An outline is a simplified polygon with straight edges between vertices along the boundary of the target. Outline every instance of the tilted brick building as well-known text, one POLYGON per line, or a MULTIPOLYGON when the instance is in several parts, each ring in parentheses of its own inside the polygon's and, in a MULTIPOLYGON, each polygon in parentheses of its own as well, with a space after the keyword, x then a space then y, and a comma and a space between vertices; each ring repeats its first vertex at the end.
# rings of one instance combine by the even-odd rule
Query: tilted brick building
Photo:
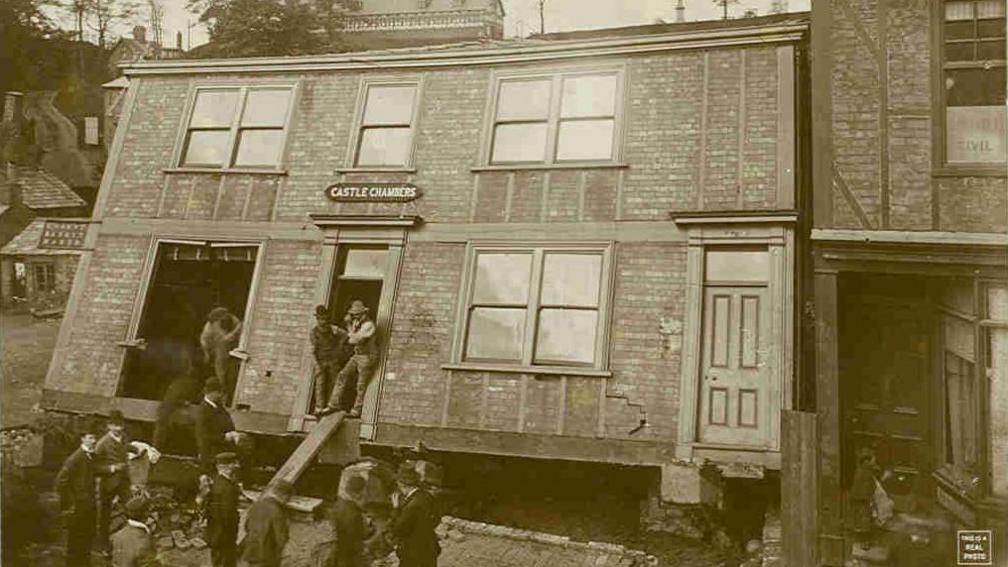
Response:
MULTIPOLYGON (((860 451, 874 452, 880 466, 895 473, 884 482, 900 513, 927 517, 949 510, 955 527, 994 530, 995 564, 1005 561, 1005 519, 1008 515, 1008 295, 1008 168, 1006 156, 1005 0, 896 3, 868 0, 814 3, 812 15, 814 202, 814 312, 819 430, 819 560, 825 565, 842 565, 851 552, 841 497, 850 489, 860 451)), ((954 542, 944 550, 954 555, 954 542)))
POLYGON ((326 304, 339 313, 360 296, 376 315, 382 357, 359 424, 362 444, 411 445, 419 439, 438 451, 599 462, 661 468, 663 497, 696 504, 705 494, 698 466, 707 459, 731 474, 758 476, 780 468, 780 412, 794 406, 797 338, 795 309, 808 152, 802 149, 807 21, 801 14, 725 22, 652 26, 531 40, 275 59, 144 62, 131 66, 122 116, 44 393, 45 408, 76 411, 118 407, 132 420, 151 420, 170 372, 157 366, 159 353, 191 348, 209 308, 222 303, 244 320, 233 412, 238 428, 264 434, 300 433, 311 429, 312 359, 308 338, 314 304, 326 304))

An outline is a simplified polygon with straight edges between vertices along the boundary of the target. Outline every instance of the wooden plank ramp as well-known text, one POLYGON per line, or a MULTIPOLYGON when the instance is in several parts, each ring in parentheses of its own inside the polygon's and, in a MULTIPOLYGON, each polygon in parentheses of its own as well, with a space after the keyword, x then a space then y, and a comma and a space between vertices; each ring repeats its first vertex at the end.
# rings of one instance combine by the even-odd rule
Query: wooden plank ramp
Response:
POLYGON ((314 463, 315 458, 328 440, 346 421, 345 412, 340 411, 325 416, 317 422, 310 432, 282 466, 277 471, 272 480, 284 479, 294 484, 306 469, 314 463))

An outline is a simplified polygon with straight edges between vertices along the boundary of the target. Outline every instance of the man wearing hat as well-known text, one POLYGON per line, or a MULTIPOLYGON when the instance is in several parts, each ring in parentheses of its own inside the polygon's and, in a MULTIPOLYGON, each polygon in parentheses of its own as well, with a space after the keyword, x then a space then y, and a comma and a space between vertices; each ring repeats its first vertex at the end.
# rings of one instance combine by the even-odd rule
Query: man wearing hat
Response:
POLYGON ((363 567, 365 563, 363 554, 364 548, 364 542, 367 536, 367 526, 361 508, 367 483, 361 475, 350 475, 343 484, 332 510, 330 517, 337 543, 336 554, 336 564, 340 567, 363 567))
POLYGON ((401 464, 397 472, 397 483, 399 491, 397 502, 397 512, 392 522, 391 532, 396 544, 396 551, 400 567, 436 567, 438 556, 441 550, 435 530, 440 521, 436 514, 432 497, 421 485, 414 463, 408 462, 401 464))
POLYGON ((375 342, 376 326, 368 315, 368 309, 360 299, 354 299, 347 313, 348 318, 347 341, 353 348, 353 354, 338 374, 336 386, 331 395, 325 412, 337 411, 346 391, 356 379, 356 394, 353 406, 348 415, 353 418, 361 415, 364 395, 372 375, 377 357, 377 348, 375 342))
POLYGON ((241 565, 252 567, 280 567, 284 549, 288 540, 289 528, 285 505, 294 490, 292 484, 284 479, 274 479, 267 488, 262 497, 250 506, 246 514, 245 525, 246 535, 241 544, 241 565))
POLYGON ((149 510, 148 502, 142 497, 134 497, 126 503, 125 508, 127 524, 111 537, 112 551, 112 567, 153 567, 159 564, 150 529, 146 524, 149 510))
POLYGON ((55 487, 60 499, 61 510, 67 521, 66 528, 67 535, 66 560, 67 567, 78 567, 90 565, 90 555, 95 533, 96 511, 95 491, 96 467, 94 452, 97 439, 91 427, 85 427, 79 434, 80 445, 65 461, 56 478, 55 487))
MULTIPOLYGON (((341 328, 333 324, 327 309, 324 305, 316 305, 315 310, 316 325, 312 329, 310 335, 313 355, 316 363, 314 379, 315 399, 315 414, 324 414, 338 374, 347 360, 347 333, 341 328)), ((339 405, 337 400, 333 405, 339 405)))
POLYGON ((239 464, 237 454, 230 452, 222 452, 215 456, 217 474, 213 479, 207 511, 206 541, 211 551, 212 563, 214 567, 236 567, 236 544, 239 522, 238 506, 240 494, 240 488, 235 477, 239 464))
POLYGON ((124 505, 129 499, 131 494, 127 460, 130 443, 126 438, 124 429, 125 425, 123 415, 120 410, 114 409, 110 411, 106 427, 107 431, 96 444, 95 455, 96 472, 99 478, 98 525, 98 548, 107 553, 110 548, 109 539, 109 528, 114 500, 118 498, 119 504, 124 505))
POLYGON ((195 423, 195 431, 199 461, 201 466, 201 474, 206 477, 211 477, 215 471, 214 458, 219 453, 235 450, 240 438, 228 411, 223 404, 223 394, 221 384, 216 378, 208 378, 204 387, 204 398, 197 409, 195 423))

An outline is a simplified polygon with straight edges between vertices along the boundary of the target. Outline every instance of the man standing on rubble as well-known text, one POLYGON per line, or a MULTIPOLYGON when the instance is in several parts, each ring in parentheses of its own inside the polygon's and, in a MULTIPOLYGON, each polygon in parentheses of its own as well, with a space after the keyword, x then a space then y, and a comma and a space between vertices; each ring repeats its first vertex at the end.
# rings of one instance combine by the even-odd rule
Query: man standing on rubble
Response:
POLYGON ((233 395, 237 373, 237 363, 230 355, 231 350, 237 348, 240 337, 242 326, 241 320, 223 307, 217 307, 210 311, 200 336, 200 343, 204 356, 204 362, 211 368, 224 389, 224 397, 225 403, 229 403, 233 395))
POLYGON ((364 542, 367 536, 367 526, 361 508, 367 481, 362 477, 355 474, 347 478, 342 490, 337 496, 330 518, 336 539, 335 564, 339 567, 364 567, 364 542))
POLYGON ((241 544, 241 558, 240 565, 250 567, 280 567, 284 549, 288 541, 289 529, 285 506, 293 491, 293 485, 283 478, 272 481, 261 498, 250 506, 246 514, 245 525, 246 536, 241 544))
POLYGON ((85 567, 91 564, 91 549, 95 534, 96 510, 96 466, 94 452, 97 439, 91 428, 87 427, 81 431, 79 437, 80 445, 66 460, 56 478, 55 485, 60 501, 61 510, 66 520, 67 541, 66 552, 66 566, 71 567, 85 567))
POLYGON ((391 532, 396 545, 396 552, 400 567, 436 567, 438 556, 441 550, 435 530, 440 521, 436 514, 432 497, 422 486, 414 462, 401 463, 397 473, 397 484, 400 491, 395 495, 397 511, 392 521, 391 532))
POLYGON ((127 467, 129 444, 124 431, 125 424, 123 415, 120 410, 112 409, 109 414, 106 434, 95 444, 96 470, 99 478, 98 529, 98 548, 105 554, 110 552, 109 531, 113 504, 116 497, 121 507, 126 504, 131 495, 130 479, 127 467))
POLYGON ((236 553, 239 518, 238 508, 240 489, 235 474, 239 466, 237 454, 223 451, 215 456, 217 473, 213 480, 207 512, 206 540, 211 552, 212 566, 217 567, 236 567, 236 553))
POLYGON ((353 354, 338 375, 336 385, 330 397, 325 413, 337 411, 346 391, 356 379, 356 394, 353 406, 348 417, 360 417, 362 409, 364 395, 374 370, 377 357, 377 348, 375 342, 376 325, 368 315, 368 309, 361 300, 355 298, 352 302, 347 314, 349 318, 347 333, 347 341, 353 348, 353 354))

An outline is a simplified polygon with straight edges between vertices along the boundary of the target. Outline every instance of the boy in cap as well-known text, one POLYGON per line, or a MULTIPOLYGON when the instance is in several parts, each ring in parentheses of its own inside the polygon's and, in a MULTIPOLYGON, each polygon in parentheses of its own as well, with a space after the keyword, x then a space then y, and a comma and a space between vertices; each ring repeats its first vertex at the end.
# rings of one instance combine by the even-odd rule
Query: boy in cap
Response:
POLYGON ((435 530, 440 521, 436 514, 432 497, 421 485, 414 463, 407 462, 400 465, 396 478, 399 491, 397 502, 397 513, 392 521, 391 532, 396 543, 396 552, 400 567, 436 567, 438 556, 441 550, 435 530))
POLYGON ((337 411, 346 391, 356 379, 356 394, 353 406, 348 417, 360 417, 362 409, 364 395, 372 375, 377 357, 377 348, 375 342, 376 327, 368 314, 368 309, 360 299, 354 299, 347 313, 349 320, 347 332, 347 342, 353 346, 353 354, 338 374, 335 388, 330 397, 325 413, 337 411))
MULTIPOLYGON (((312 350, 316 365, 314 378, 315 400, 315 414, 319 415, 324 414, 330 395, 334 392, 333 388, 337 375, 345 362, 344 350, 346 346, 347 334, 344 330, 333 324, 327 309, 324 305, 316 305, 315 310, 316 325, 312 329, 310 335, 312 350)), ((339 404, 337 399, 334 405, 339 404)))
POLYGON ((275 479, 267 488, 262 497, 250 506, 246 514, 245 525, 246 535, 241 545, 241 564, 251 567, 280 567, 284 549, 288 540, 289 530, 288 520, 285 509, 285 504, 293 492, 293 485, 285 479, 275 479))
POLYGON ((364 542, 367 536, 367 526, 361 509, 366 485, 365 479, 357 475, 352 475, 347 478, 338 496, 331 513, 331 521, 337 543, 336 554, 336 565, 343 567, 363 567, 365 563, 363 554, 364 548, 364 542))
POLYGON ((55 486, 60 499, 61 510, 67 521, 66 564, 70 567, 90 566, 90 554, 95 535, 96 507, 95 491, 96 467, 94 452, 97 439, 91 427, 84 427, 79 434, 80 445, 65 461, 56 477, 55 486))
POLYGON ((231 452, 223 452, 215 455, 215 460, 217 472, 211 488, 207 514, 206 540, 211 552, 212 563, 214 567, 236 567, 236 544, 239 522, 238 506, 240 490, 235 474, 239 466, 237 455, 231 452))
POLYGON ((126 503, 125 508, 127 524, 111 537, 112 549, 112 567, 153 567, 159 565, 150 529, 146 524, 149 510, 148 502, 142 497, 135 497, 126 503))

